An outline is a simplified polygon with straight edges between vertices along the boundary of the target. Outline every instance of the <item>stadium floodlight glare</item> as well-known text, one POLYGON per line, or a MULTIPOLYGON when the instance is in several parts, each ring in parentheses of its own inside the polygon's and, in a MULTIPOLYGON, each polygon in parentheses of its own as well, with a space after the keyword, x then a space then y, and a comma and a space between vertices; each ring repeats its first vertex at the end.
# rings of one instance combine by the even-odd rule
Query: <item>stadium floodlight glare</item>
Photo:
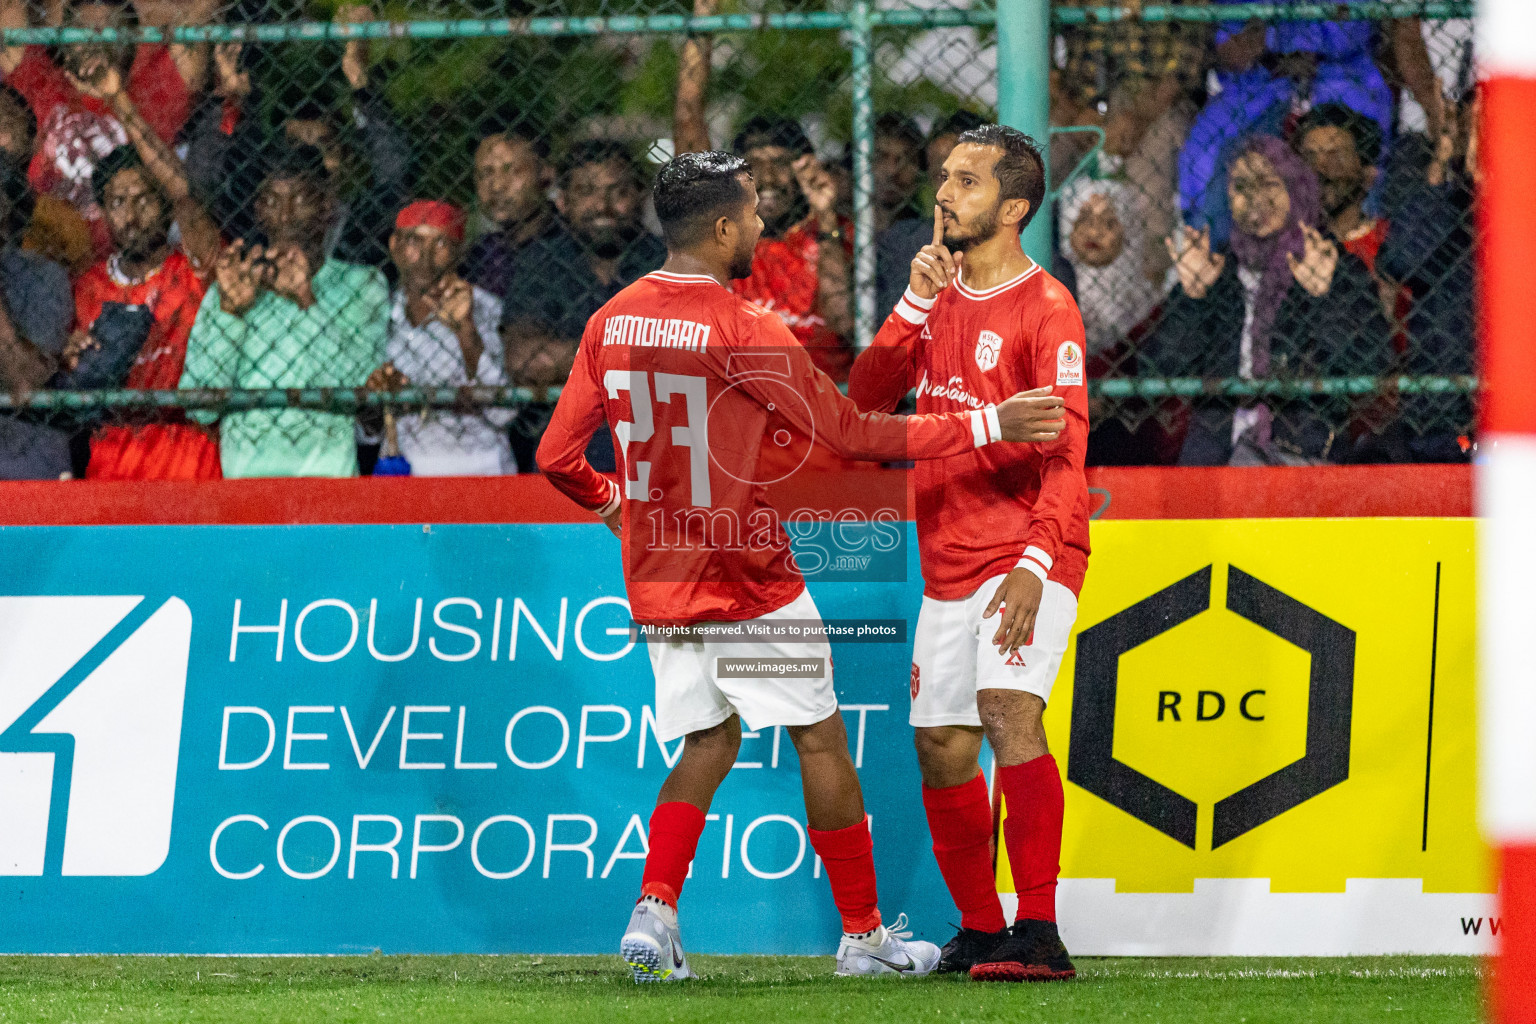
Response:
POLYGON ((1536 107, 1536 6, 1528 0, 1484 0, 1480 5, 1478 48, 1484 92, 1480 162, 1484 170, 1479 207, 1480 285, 1483 311, 1481 353, 1486 392, 1481 411, 1484 454, 1477 469, 1478 514, 1482 517, 1479 544, 1479 643, 1481 719, 1481 814, 1486 834, 1500 848, 1503 944, 1495 980, 1495 1016, 1507 1024, 1536 1021, 1536 742, 1536 640, 1529 626, 1536 614, 1536 390, 1536 347, 1530 344, 1527 304, 1536 284, 1531 240, 1536 237, 1536 124, 1529 112, 1536 107))

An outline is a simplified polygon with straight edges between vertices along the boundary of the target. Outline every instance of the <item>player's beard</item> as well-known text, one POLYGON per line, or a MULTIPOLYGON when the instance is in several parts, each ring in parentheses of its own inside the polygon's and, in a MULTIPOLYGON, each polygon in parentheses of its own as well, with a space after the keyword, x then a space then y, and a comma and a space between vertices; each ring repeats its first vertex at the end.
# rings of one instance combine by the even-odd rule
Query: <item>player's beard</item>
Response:
POLYGON ((730 279, 735 280, 744 279, 751 276, 755 253, 755 246, 748 246, 741 244, 733 254, 728 271, 730 279))
POLYGON ((945 230, 944 242, 951 250, 965 252, 989 240, 996 234, 998 225, 998 210, 995 208, 985 214, 979 215, 968 225, 958 225, 953 231, 945 230))

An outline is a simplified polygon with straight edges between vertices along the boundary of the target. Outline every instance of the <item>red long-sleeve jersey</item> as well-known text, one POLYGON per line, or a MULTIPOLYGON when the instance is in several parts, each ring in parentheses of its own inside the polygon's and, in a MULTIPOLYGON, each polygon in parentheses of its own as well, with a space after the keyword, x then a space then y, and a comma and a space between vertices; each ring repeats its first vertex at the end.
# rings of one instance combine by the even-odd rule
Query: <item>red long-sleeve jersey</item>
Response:
POLYGON ((1076 594, 1082 586, 1089 554, 1088 497, 1084 464, 1088 433, 1084 327, 1074 299, 1060 283, 1034 264, 1022 276, 980 293, 957 281, 932 300, 922 300, 909 290, 850 372, 849 394, 863 410, 887 410, 915 386, 919 414, 980 408, 1017 392, 1047 386, 1066 401, 1066 427, 1060 438, 1047 444, 999 445, 917 464, 914 470, 915 509, 926 594, 942 601, 966 597, 989 578, 1033 562, 1076 594))
POLYGON ((555 486, 586 509, 606 515, 623 506, 623 562, 632 615, 636 622, 662 624, 744 620, 776 610, 798 597, 805 584, 789 552, 788 536, 765 495, 766 485, 783 477, 784 451, 809 453, 813 437, 844 457, 882 461, 957 456, 998 439, 996 414, 985 406, 913 418, 860 412, 819 369, 778 316, 740 298, 708 276, 655 272, 624 289, 589 320, 571 373, 537 452, 539 466, 555 486), (605 419, 619 441, 621 485, 595 472, 582 454, 592 434, 605 419), (761 465, 760 458, 771 445, 780 451, 761 465))

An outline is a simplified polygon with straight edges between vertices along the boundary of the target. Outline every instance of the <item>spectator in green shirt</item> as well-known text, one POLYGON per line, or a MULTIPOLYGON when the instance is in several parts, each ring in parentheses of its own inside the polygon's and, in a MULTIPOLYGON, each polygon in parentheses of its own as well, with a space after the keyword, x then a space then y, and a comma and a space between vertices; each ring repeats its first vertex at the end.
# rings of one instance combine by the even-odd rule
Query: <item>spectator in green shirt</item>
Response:
MULTIPOLYGON (((227 248, 216 265, 216 283, 209 290, 192 329, 181 388, 352 388, 364 386, 370 372, 385 359, 389 316, 388 288, 379 270, 325 258, 324 243, 336 206, 319 150, 302 145, 287 151, 263 178, 253 207, 261 238, 250 244, 238 240, 227 248)), ((342 477, 358 475, 353 416, 290 408, 199 415, 205 422, 220 418, 220 453, 224 477, 342 477)))

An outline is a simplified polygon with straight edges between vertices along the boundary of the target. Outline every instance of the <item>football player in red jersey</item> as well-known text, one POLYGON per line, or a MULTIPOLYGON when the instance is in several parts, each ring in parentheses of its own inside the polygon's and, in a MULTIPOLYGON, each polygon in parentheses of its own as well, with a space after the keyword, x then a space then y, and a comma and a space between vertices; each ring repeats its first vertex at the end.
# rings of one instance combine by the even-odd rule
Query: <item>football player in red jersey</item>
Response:
POLYGON ((1065 401, 1066 427, 1058 439, 1038 446, 996 446, 917 464, 913 471, 917 528, 925 590, 914 638, 911 715, 936 859, 962 915, 961 931, 945 946, 939 971, 963 971, 984 980, 1065 980, 1076 973, 1054 923, 1063 809, 1062 781, 1047 745, 1041 718, 1070 636, 1088 560, 1088 498, 1084 466, 1088 432, 1083 323, 1071 294, 1022 251, 1019 234, 1045 198, 1044 166, 1034 140, 1011 128, 989 124, 962 134, 939 174, 933 240, 913 260, 908 290, 850 374, 850 395, 865 410, 891 409, 914 386, 919 414, 976 409, 1016 391, 1047 387, 1065 401), (978 758, 983 734, 997 757, 996 781, 1005 801, 1004 840, 1018 895, 1017 921, 1007 928, 993 875, 991 806, 978 758))
POLYGON ((730 292, 730 281, 747 273, 761 228, 752 176, 741 158, 708 151, 682 155, 660 170, 652 195, 670 250, 665 266, 624 289, 592 316, 536 458, 554 486, 606 521, 621 540, 626 587, 635 622, 652 627, 694 627, 690 633, 656 632, 646 639, 656 681, 657 735, 663 741, 686 736, 681 757, 663 785, 650 824, 642 893, 620 947, 638 982, 690 978, 677 924, 677 902, 714 793, 736 760, 742 730, 786 726, 800 758, 810 841, 824 864, 844 926, 836 970, 843 975, 925 975, 938 963, 939 949, 881 925, 869 828, 832 681, 830 647, 824 640, 786 639, 786 622, 819 628, 820 620, 758 474, 761 456, 770 443, 820 441, 844 457, 883 461, 956 455, 1001 441, 1053 441, 1061 428, 1061 400, 1046 393, 936 415, 904 417, 859 412, 820 370, 778 317, 730 292), (607 419, 619 441, 622 486, 594 472, 583 456, 592 433, 607 419), (814 658, 820 678, 784 678, 763 661, 814 658), (749 622, 735 637, 722 637, 716 626, 749 622))

